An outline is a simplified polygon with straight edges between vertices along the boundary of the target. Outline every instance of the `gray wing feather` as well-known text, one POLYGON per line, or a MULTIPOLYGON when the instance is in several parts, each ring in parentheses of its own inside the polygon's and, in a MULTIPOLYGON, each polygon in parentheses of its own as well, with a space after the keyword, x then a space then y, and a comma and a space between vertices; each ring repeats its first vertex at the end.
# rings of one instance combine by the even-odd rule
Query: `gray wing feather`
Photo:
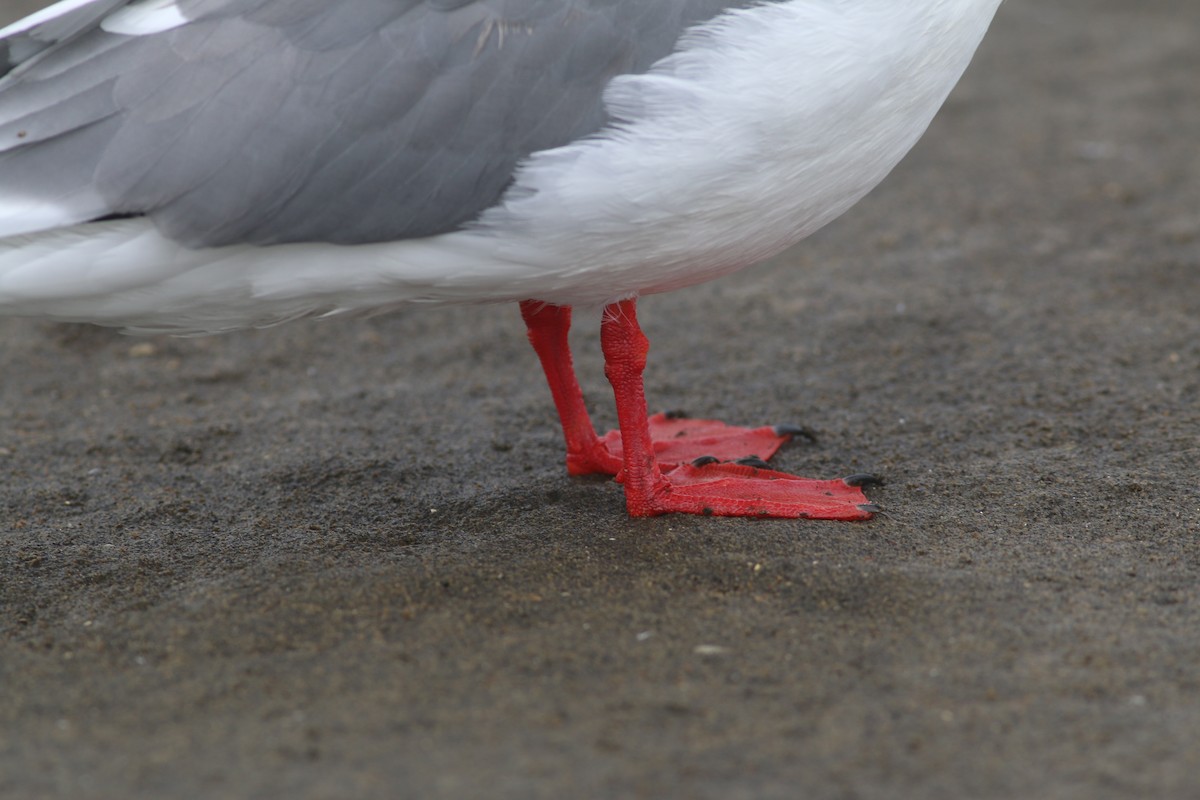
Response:
POLYGON ((28 26, 18 26, 23 29, 0 40, 0 77, 14 68, 53 46, 64 42, 92 28, 104 17, 120 6, 126 5, 130 0, 95 0, 48 17, 44 21, 28 26))
POLYGON ((115 36, 96 29, 0 83, 0 186, 35 199, 58 201, 84 219, 114 213, 147 213, 167 235, 193 246, 316 240, 352 244, 431 235, 457 229, 499 199, 521 158, 595 132, 605 123, 602 90, 616 74, 642 71, 670 52, 683 29, 740 3, 712 0, 325 0, 178 0, 189 23, 170 31, 138 37, 115 36))

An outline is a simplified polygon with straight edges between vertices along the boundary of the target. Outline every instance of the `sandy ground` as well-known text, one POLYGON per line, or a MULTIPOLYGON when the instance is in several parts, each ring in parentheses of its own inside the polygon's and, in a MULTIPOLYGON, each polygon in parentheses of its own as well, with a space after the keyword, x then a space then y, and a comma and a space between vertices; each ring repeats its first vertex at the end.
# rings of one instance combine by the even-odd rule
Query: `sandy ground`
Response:
MULTIPOLYGON (((884 186, 836 225, 772 263, 719 283, 644 301, 641 314, 654 346, 647 382, 652 405, 743 422, 799 421, 819 429, 820 443, 787 448, 780 468, 820 476, 879 471, 889 482, 870 494, 888 513, 867 524, 625 517, 619 486, 565 476, 551 403, 513 307, 424 310, 203 339, 131 339, 100 328, 0 321, 0 796, 93 798, 222 797, 1158 798, 1200 796, 1200 368, 1200 4, 1166 0, 1009 0, 967 77, 920 146, 884 186)), ((600 423, 614 422, 591 319, 581 314, 577 356, 600 423)))

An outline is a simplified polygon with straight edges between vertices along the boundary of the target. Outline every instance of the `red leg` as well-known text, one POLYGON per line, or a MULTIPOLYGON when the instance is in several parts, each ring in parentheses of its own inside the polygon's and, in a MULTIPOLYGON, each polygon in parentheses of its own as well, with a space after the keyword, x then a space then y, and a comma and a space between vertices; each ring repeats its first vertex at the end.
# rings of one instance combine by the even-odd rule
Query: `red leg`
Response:
POLYGON ((665 474, 660 470, 646 415, 643 376, 649 345, 636 320, 636 300, 627 300, 606 307, 602 322, 601 338, 606 374, 613 386, 623 444, 623 476, 628 510, 631 516, 651 516, 671 512, 697 513, 730 516, 758 516, 831 519, 868 519, 874 510, 853 480, 814 481, 748 465, 729 463, 684 464, 665 474))
POLYGON ((571 321, 571 307, 524 300, 520 305, 530 341, 541 362, 559 415, 567 445, 567 466, 569 474, 578 475, 595 473, 616 474, 621 468, 620 454, 612 454, 597 435, 585 406, 582 391, 575 376, 568 338, 571 321))
MULTIPOLYGON (((571 317, 571 307, 553 305, 537 301, 524 301, 520 305, 530 340, 542 364, 562 425, 567 446, 568 473, 575 475, 597 473, 615 475, 621 471, 623 455, 621 432, 615 430, 598 437, 589 417, 574 372, 568 339, 571 317)), ((753 429, 730 426, 716 420, 694 419, 659 413, 648 419, 655 458, 664 467, 674 467, 708 455, 724 461, 751 456, 768 459, 794 434, 803 433, 802 429, 786 426, 765 426, 753 429)))

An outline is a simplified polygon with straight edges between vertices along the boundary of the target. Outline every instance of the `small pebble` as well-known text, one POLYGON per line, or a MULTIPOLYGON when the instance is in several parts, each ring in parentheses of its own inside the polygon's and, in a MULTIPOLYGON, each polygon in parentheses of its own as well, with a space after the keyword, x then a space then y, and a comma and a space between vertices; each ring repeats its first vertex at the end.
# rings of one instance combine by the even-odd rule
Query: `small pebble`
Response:
POLYGON ((726 654, 730 652, 730 648, 717 645, 704 644, 694 647, 694 653, 703 656, 713 656, 726 654))

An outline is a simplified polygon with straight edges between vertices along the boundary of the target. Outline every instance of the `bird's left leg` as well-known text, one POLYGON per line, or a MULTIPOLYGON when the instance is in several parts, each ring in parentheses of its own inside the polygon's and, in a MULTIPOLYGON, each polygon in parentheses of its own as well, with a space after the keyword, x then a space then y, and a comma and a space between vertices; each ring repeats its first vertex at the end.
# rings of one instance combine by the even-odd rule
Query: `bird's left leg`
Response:
POLYGON ((571 322, 571 307, 528 300, 520 303, 521 312, 527 328, 527 334, 544 370, 564 433, 567 449, 567 466, 569 474, 578 475, 597 473, 615 475, 621 468, 620 454, 612 454, 596 433, 585 405, 583 394, 575 375, 568 339, 571 322))

